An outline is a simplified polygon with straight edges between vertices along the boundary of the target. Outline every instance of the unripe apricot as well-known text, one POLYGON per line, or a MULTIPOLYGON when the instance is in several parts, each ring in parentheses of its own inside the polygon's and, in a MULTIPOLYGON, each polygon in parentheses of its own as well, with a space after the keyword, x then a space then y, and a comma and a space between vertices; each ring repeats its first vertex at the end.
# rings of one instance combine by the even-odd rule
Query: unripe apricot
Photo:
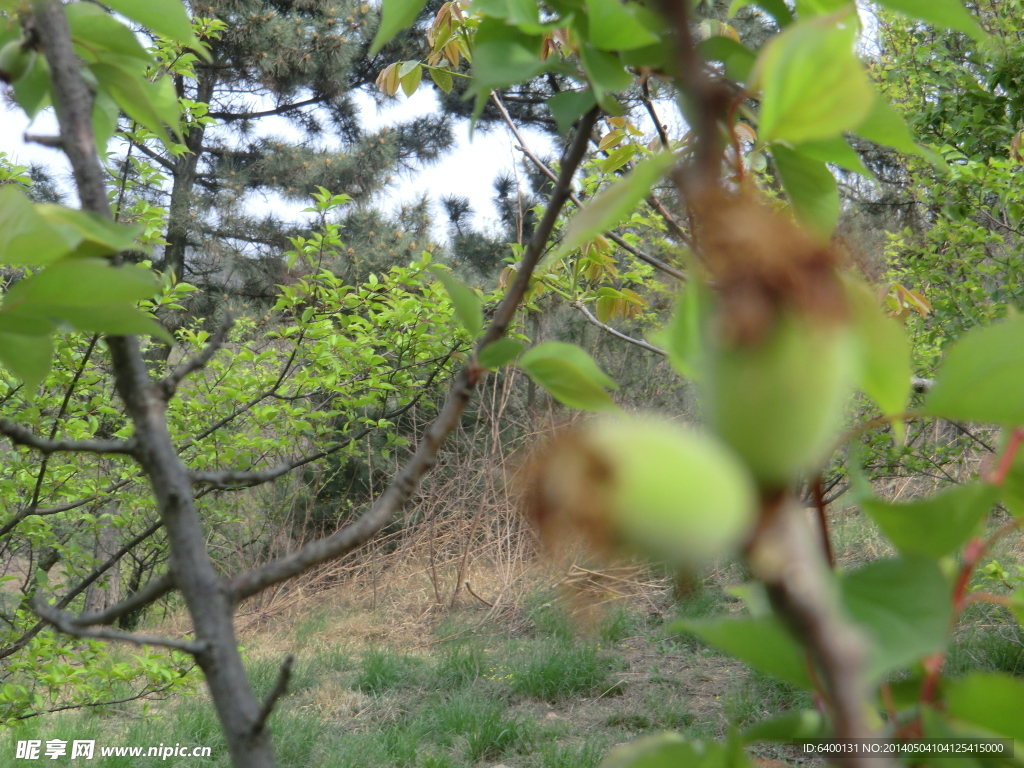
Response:
POLYGON ((634 552, 683 568, 694 568, 734 550, 743 540, 754 521, 755 491, 750 477, 736 457, 718 439, 663 420, 646 417, 596 420, 559 438, 535 460, 529 499, 532 514, 548 537, 560 538, 567 528, 573 528, 601 550, 634 552))
POLYGON ((8 83, 13 83, 21 78, 31 69, 35 62, 36 54, 35 50, 23 48, 21 40, 13 40, 0 48, 0 79, 8 83))
POLYGON ((780 318, 766 337, 751 345, 724 345, 710 355, 706 392, 710 421, 716 432, 746 463, 763 488, 788 486, 802 474, 819 466, 841 427, 845 404, 852 391, 856 350, 853 336, 845 324, 828 322, 815 324, 807 317, 791 312, 780 318))

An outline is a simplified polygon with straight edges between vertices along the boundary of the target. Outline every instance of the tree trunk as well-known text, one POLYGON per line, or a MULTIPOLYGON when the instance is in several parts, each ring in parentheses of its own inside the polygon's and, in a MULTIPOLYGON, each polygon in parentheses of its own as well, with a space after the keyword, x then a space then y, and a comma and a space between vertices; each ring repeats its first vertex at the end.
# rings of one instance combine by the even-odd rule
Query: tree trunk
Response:
MULTIPOLYGON (((105 575, 90 585, 86 592, 84 613, 98 613, 118 602, 120 590, 120 561, 118 561, 105 575)), ((116 553, 120 546, 116 528, 109 518, 117 512, 117 502, 113 501, 106 509, 95 539, 94 556, 98 562, 104 562, 116 553)))

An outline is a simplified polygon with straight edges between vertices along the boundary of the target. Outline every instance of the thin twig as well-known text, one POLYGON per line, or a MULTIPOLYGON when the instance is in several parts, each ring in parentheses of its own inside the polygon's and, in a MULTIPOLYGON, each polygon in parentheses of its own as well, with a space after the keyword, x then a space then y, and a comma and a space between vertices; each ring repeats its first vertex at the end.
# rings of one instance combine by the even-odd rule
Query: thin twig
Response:
POLYGON ((171 400, 182 380, 192 373, 202 369, 222 346, 235 320, 228 313, 217 330, 210 338, 205 346, 198 354, 181 363, 161 380, 159 385, 165 400, 171 400))
POLYGON ((286 692, 295 658, 293 654, 289 654, 281 665, 275 686, 269 694, 263 704, 258 717, 253 727, 254 732, 262 730, 276 703, 286 692))
POLYGON ((585 315, 588 321, 597 327, 604 330, 617 338, 662 356, 667 356, 666 351, 645 341, 631 337, 600 321, 591 313, 581 301, 576 301, 571 304, 585 315))

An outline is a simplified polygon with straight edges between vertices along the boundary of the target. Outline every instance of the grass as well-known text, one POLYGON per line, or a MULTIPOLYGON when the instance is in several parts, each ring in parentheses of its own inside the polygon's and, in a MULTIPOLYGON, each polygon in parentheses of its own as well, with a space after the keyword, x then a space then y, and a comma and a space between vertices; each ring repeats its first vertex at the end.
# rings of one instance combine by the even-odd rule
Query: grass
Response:
POLYGON ((609 688, 608 675, 617 665, 615 658, 600 652, 595 645, 578 641, 573 642, 554 638, 542 643, 533 643, 525 647, 510 661, 504 678, 513 692, 518 695, 551 702, 556 702, 575 697, 601 694, 609 688))
MULTIPOLYGON (((756 674, 693 639, 664 634, 663 626, 678 617, 698 618, 735 610, 735 601, 716 586, 697 583, 655 619, 643 608, 620 601, 585 631, 576 626, 565 603, 549 592, 532 595, 510 632, 479 631, 479 613, 453 611, 405 643, 406 654, 394 646, 361 646, 353 638, 339 637, 329 614, 312 615, 294 630, 294 642, 283 648, 251 644, 247 666, 257 695, 264 698, 276 683, 282 661, 291 648, 296 654, 288 695, 281 699, 269 721, 280 768, 492 768, 499 763, 510 768, 597 768, 613 745, 670 729, 697 738, 723 738, 728 720, 744 727, 794 707, 810 707, 808 695, 765 675, 756 674)), ((210 746, 210 758, 190 758, 189 765, 205 768, 230 768, 226 747, 211 705, 203 694, 158 704, 146 715, 138 704, 24 721, 0 736, 0 754, 12 753, 16 740, 96 738, 98 745, 154 746, 162 742, 210 746)), ((952 675, 978 669, 1024 674, 1024 645, 1020 631, 992 606, 971 606, 946 661, 952 675)), ((124 756, 97 760, 98 768, 166 765, 157 758, 124 756)))

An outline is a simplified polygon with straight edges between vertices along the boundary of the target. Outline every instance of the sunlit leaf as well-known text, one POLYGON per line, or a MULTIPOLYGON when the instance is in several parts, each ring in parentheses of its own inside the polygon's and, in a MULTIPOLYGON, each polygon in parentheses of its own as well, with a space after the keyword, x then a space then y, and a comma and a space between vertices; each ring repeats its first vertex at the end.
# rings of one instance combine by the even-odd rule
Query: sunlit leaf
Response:
POLYGON ((53 354, 51 335, 34 335, 28 336, 4 332, 0 332, 0 362, 25 383, 25 388, 31 399, 40 384, 46 377, 50 370, 53 354))
POLYGON ((759 132, 765 142, 783 141, 793 144, 834 137, 857 127, 870 112, 875 95, 863 66, 854 53, 858 24, 855 14, 838 18, 831 16, 802 21, 792 25, 766 45, 759 56, 755 78, 762 93, 759 132))
POLYGON ((478 354, 477 361, 483 367, 494 370, 509 363, 522 353, 524 346, 521 342, 512 339, 502 338, 485 346, 478 354))

